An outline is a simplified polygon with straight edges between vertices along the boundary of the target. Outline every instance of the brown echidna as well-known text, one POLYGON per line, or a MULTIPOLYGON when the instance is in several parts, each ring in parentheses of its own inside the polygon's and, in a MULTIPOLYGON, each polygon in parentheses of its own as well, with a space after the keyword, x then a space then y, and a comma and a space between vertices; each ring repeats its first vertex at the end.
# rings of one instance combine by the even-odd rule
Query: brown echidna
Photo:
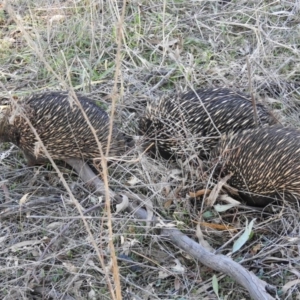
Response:
MULTIPOLYGON (((89 159, 101 157, 99 148, 93 134, 84 117, 81 110, 72 96, 62 92, 49 92, 41 94, 37 94, 16 103, 13 103, 2 111, 0 123, 0 142, 11 142, 18 146, 24 153, 29 165, 43 163, 48 160, 29 125, 24 117, 25 115, 36 130, 39 136, 53 159, 60 160, 71 158, 82 158, 89 159)), ((99 107, 86 97, 82 96, 77 97, 80 103, 96 133, 104 154, 106 153, 109 133, 109 115, 99 107)), ((115 157, 121 156, 124 152, 126 147, 127 139, 118 129, 114 127, 112 133, 109 155, 115 157)))
POLYGON ((258 206, 263 206, 274 201, 274 199, 283 199, 291 201, 296 199, 300 199, 300 131, 293 128, 287 128, 275 126, 259 128, 224 136, 211 154, 212 163, 216 166, 217 173, 221 172, 221 174, 226 175, 232 172, 233 174, 228 183, 233 187, 239 190, 240 196, 250 204, 254 204, 258 206))
MULTIPOLYGON (((174 98, 163 98, 157 104, 148 103, 147 109, 145 115, 140 121, 139 127, 142 134, 146 136, 146 147, 153 143, 155 144, 155 149, 165 158, 169 157, 173 154, 180 155, 184 152, 192 149, 202 157, 206 157, 209 152, 217 143, 221 134, 229 132, 235 132, 256 127, 251 99, 240 93, 235 92, 226 88, 207 88, 194 91, 190 91, 174 98)), ((275 119, 262 104, 257 104, 258 125, 276 123, 275 119)))

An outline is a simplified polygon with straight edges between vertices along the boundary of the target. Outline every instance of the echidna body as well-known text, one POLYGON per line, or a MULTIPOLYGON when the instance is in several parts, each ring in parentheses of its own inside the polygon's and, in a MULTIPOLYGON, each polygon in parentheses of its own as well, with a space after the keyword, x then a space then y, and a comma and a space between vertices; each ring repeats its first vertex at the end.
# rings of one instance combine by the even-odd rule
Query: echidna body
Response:
POLYGON ((296 129, 276 126, 273 126, 249 130, 224 137, 213 151, 211 156, 212 162, 218 166, 216 169, 222 173, 220 174, 226 175, 232 172, 233 174, 228 183, 233 187, 237 189, 244 200, 251 204, 262 206, 274 201, 274 197, 279 200, 282 199, 292 201, 296 199, 300 199, 300 131, 296 129))
MULTIPOLYGON (((27 118, 35 129, 50 155, 52 159, 61 160, 72 158, 82 158, 89 159, 101 157, 100 151, 94 136, 81 110, 72 96, 62 92, 50 92, 46 93, 34 95, 16 103, 12 103, 2 114, 0 122, 0 142, 11 142, 18 146, 24 153, 30 166, 31 165, 47 162, 47 156, 43 151, 36 137, 26 119, 27 118)), ((109 132, 109 115, 99 107, 86 97, 79 96, 77 97, 91 124, 95 131, 102 148, 103 153, 106 154, 109 132)), ((118 129, 113 127, 109 155, 115 157, 121 156, 124 152, 126 147, 126 138, 118 129)))
MULTIPOLYGON (((182 95, 172 98, 163 98, 157 104, 148 103, 147 109, 145 115, 140 122, 140 130, 147 138, 146 147, 152 143, 155 143, 156 148, 162 155, 166 157, 173 154, 179 155, 188 150, 194 151, 201 156, 205 156, 217 143, 222 133, 235 132, 256 127, 251 99, 240 93, 235 92, 226 88, 207 88, 194 91, 190 91, 182 95)), ((270 115, 266 107, 261 104, 256 104, 258 120, 258 125, 271 124, 276 123, 274 117, 270 115)))

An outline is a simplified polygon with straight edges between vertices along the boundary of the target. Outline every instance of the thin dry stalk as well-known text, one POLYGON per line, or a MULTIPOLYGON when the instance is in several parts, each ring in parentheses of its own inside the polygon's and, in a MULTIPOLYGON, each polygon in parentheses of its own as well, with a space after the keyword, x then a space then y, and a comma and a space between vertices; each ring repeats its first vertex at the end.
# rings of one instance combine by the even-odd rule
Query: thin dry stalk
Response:
MULTIPOLYGON (((113 233, 111 216, 111 212, 110 191, 108 181, 107 162, 102 155, 101 163, 103 172, 103 179, 105 187, 106 192, 105 193, 106 205, 106 209, 108 218, 107 223, 109 238, 109 245, 111 253, 112 262, 113 268, 113 274, 115 286, 115 291, 116 293, 114 297, 118 300, 122 300, 121 285, 118 264, 113 241, 113 233)), ((117 87, 118 80, 121 74, 120 70, 121 64, 121 51, 123 35, 122 26, 123 28, 124 19, 126 4, 126 0, 123 0, 121 15, 117 15, 118 21, 117 26, 117 51, 115 61, 115 69, 114 84, 112 94, 111 113, 109 133, 107 149, 106 156, 108 155, 112 136, 113 125, 115 108, 118 97, 118 85, 117 87)), ((116 1, 111 1, 116 5, 116 13, 118 10, 116 1)))
MULTIPOLYGON (((42 149, 53 166, 70 197, 74 203, 80 215, 91 240, 93 246, 97 254, 103 270, 106 270, 104 260, 99 248, 91 232, 88 224, 83 213, 80 205, 78 201, 74 196, 70 188, 64 178, 62 174, 47 150, 35 129, 25 114, 24 118, 30 127, 35 136, 40 144, 42 149)), ((46 68, 61 82, 66 89, 70 88, 54 71, 45 59, 34 42, 30 36, 27 32, 22 23, 22 20, 19 16, 18 18, 10 5, 6 1, 5 5, 7 11, 11 18, 15 21, 27 42, 32 48, 41 61, 45 64, 46 68)), ((81 110, 90 128, 93 133, 99 148, 101 156, 102 165, 104 173, 104 179, 106 199, 109 199, 109 192, 107 174, 107 165, 106 160, 104 157, 101 145, 97 137, 96 133, 75 94, 73 90, 71 90, 73 96, 81 110)), ((120 281, 118 278, 118 272, 114 272, 114 277, 117 277, 116 283, 117 285, 116 291, 117 295, 116 297, 108 272, 105 272, 106 279, 113 299, 120 299, 121 291, 120 285, 120 281)), ((112 228, 110 231, 110 245, 113 245, 112 238, 112 228)), ((108 209, 108 215, 110 215, 110 207, 111 206, 107 205, 108 209)), ((110 137, 112 132, 112 124, 111 122, 110 137)), ((112 251, 112 256, 115 256, 115 251, 112 251)), ((15 101, 12 97, 10 101, 15 101)), ((111 227, 111 222, 107 221, 110 223, 110 229, 111 227)), ((116 258, 114 260, 116 263, 116 258)), ((113 248, 110 250, 114 250, 113 248)), ((114 270, 117 268, 116 266, 114 270)))
POLYGON ((249 57, 246 58, 247 64, 248 75, 249 81, 249 90, 251 97, 253 108, 253 115, 256 127, 258 126, 258 120, 257 111, 256 102, 253 93, 252 85, 251 70, 249 61, 249 57))

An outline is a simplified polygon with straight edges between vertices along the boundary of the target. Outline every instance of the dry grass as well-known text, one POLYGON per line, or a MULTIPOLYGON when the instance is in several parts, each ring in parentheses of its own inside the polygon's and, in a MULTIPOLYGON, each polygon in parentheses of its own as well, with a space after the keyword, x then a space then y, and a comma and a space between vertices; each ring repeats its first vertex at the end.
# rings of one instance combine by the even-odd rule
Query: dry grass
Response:
MULTIPOLYGON (((105 109, 110 112, 112 99, 116 102, 115 119, 129 135, 136 132, 138 118, 142 115, 147 101, 188 88, 215 85, 229 87, 249 93, 250 80, 253 93, 273 108, 284 124, 299 126, 299 94, 300 66, 299 1, 160 1, 127 1, 122 31, 118 30, 123 1, 59 1, 21 0, 11 2, 20 24, 28 35, 22 33, 14 20, 0 6, 0 77, 3 88, 0 97, 6 100, 9 92, 18 98, 45 89, 58 90, 71 86, 75 90, 100 101, 105 109), (248 75, 247 58, 251 67, 251 79, 248 75), (118 53, 118 40, 121 44, 118 53)), ((0 210, 11 209, 25 199, 29 204, 42 199, 46 200, 42 206, 31 205, 26 212, 13 213, 0 220, 0 299, 112 299, 117 278, 113 278, 110 241, 113 241, 118 260, 122 297, 127 299, 216 299, 212 284, 213 275, 217 275, 220 298, 235 299, 248 299, 247 293, 228 277, 204 267, 155 234, 156 230, 128 215, 96 209, 87 214, 86 222, 97 246, 97 251, 68 192, 51 166, 27 168, 22 155, 16 147, 9 151, 10 145, 2 145, 2 151, 7 151, 7 157, 1 160, 0 184, 0 210), (98 250, 102 256, 103 264, 99 263, 98 250), (108 233, 111 220, 113 233, 108 233), (55 237, 56 241, 46 248, 55 237)), ((298 207, 286 204, 282 207, 274 206, 261 211, 241 206, 218 214, 213 208, 206 207, 199 199, 190 199, 187 193, 214 186, 200 170, 193 170, 187 166, 179 168, 176 164, 142 155, 138 162, 113 164, 107 169, 110 188, 116 191, 133 191, 144 195, 149 208, 173 222, 181 231, 198 240, 200 227, 204 238, 219 253, 230 254, 235 235, 245 227, 246 220, 256 219, 251 238, 232 258, 277 288, 281 299, 296 299, 299 292, 299 236, 298 207), (221 230, 205 223, 231 226, 234 230, 221 230)), ((89 190, 68 167, 60 163, 59 167, 72 193, 84 210, 105 201, 89 190)), ((129 161, 142 153, 138 145, 128 156, 129 161)))

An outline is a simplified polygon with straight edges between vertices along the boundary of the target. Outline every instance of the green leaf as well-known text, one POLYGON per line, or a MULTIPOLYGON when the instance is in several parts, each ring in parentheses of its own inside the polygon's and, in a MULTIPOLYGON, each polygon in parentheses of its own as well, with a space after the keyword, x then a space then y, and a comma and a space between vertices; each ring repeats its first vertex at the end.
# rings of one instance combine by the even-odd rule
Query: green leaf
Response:
POLYGON ((246 222, 246 227, 244 233, 234 242, 233 247, 232 253, 233 253, 239 250, 248 240, 251 234, 253 225, 254 225, 254 221, 257 219, 253 219, 248 226, 248 219, 246 222))
POLYGON ((212 282, 213 287, 213 291, 214 291, 218 298, 219 300, 218 289, 219 291, 218 280, 216 276, 216 275, 213 275, 212 282))

